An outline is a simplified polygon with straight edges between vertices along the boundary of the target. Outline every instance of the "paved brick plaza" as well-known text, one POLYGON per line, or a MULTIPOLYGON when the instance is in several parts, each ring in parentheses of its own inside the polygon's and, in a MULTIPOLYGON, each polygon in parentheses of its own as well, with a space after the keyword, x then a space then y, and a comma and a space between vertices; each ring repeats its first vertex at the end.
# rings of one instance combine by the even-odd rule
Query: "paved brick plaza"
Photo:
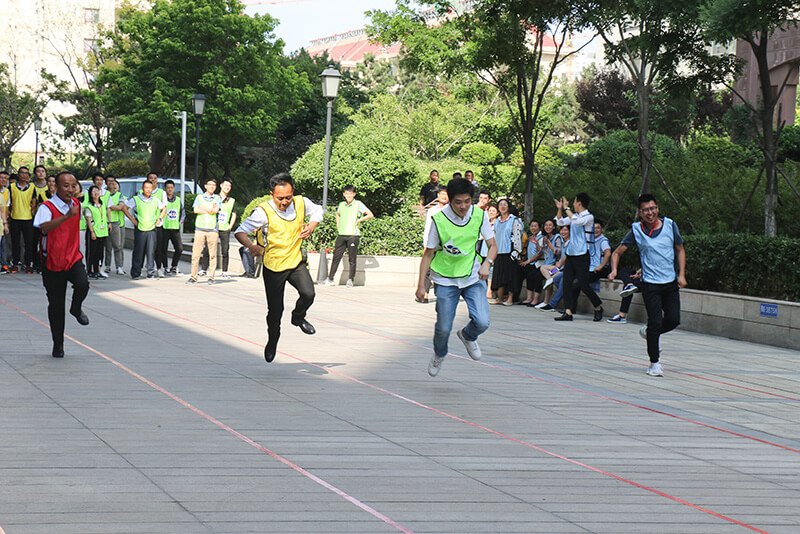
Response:
MULTIPOLYGON (((262 361, 265 326, 262 281, 237 278, 211 285, 184 286, 184 278, 134 282, 119 276, 94 284, 85 306, 92 325, 82 328, 68 316, 66 359, 51 359, 45 295, 38 275, 0 276, 0 530, 8 533, 380 532, 703 533, 800 533, 800 354, 796 352, 678 331, 663 338, 665 378, 649 378, 639 326, 592 323, 586 315, 569 324, 553 322, 551 314, 521 307, 492 306, 492 328, 481 339, 484 361, 471 362, 455 335, 439 378, 427 376, 435 306, 415 304, 412 289, 320 287, 310 317, 318 335, 306 337, 286 320, 275 363, 262 361)), ((462 303, 456 324, 463 324, 466 310, 462 303)), ((295 294, 287 289, 287 306, 290 310, 295 294)))

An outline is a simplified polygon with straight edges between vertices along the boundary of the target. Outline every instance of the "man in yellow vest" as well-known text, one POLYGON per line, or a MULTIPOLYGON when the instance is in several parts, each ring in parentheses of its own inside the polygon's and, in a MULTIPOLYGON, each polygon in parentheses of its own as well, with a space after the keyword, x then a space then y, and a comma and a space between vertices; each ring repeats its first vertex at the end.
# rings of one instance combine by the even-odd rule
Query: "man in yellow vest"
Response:
POLYGON ((9 272, 9 253, 10 249, 9 236, 10 229, 8 223, 10 207, 9 175, 6 171, 0 170, 0 219, 3 227, 0 239, 0 275, 9 272))
POLYGON ((36 244, 34 236, 33 215, 36 204, 35 189, 30 183, 30 172, 28 168, 23 166, 18 169, 18 182, 10 184, 10 215, 9 219, 12 247, 12 263, 11 272, 15 272, 19 269, 29 273, 33 273, 34 255, 36 248, 36 244), (25 247, 21 248, 21 238, 25 247))
POLYGON ((302 240, 309 237, 323 218, 323 208, 300 195, 295 196, 293 181, 288 173, 281 173, 270 178, 271 199, 257 207, 252 213, 236 230, 235 237, 255 257, 263 256, 263 276, 267 301, 268 342, 265 347, 264 356, 267 362, 273 361, 277 351, 277 345, 280 334, 280 322, 284 307, 284 291, 287 281, 298 291, 299 297, 292 313, 291 324, 298 326, 303 333, 310 335, 315 334, 315 329, 306 319, 306 313, 315 299, 314 284, 301 251, 302 240), (264 236, 264 246, 252 242, 249 236, 260 230, 264 236), (306 215, 310 223, 305 224, 306 215))
POLYGON ((433 341, 434 354, 429 362, 428 373, 436 377, 448 352, 448 343, 459 300, 463 297, 469 312, 470 322, 456 334, 473 360, 481 359, 481 351, 476 338, 489 327, 489 310, 486 281, 497 253, 493 229, 485 212, 471 204, 475 186, 464 178, 454 178, 447 184, 448 203, 431 217, 430 224, 426 224, 424 239, 424 250, 421 262, 416 296, 420 301, 426 294, 425 279, 430 268, 432 272, 432 279, 435 284, 437 320, 435 325, 433 341), (487 257, 483 259, 477 252, 478 243, 481 236, 488 247, 487 257))

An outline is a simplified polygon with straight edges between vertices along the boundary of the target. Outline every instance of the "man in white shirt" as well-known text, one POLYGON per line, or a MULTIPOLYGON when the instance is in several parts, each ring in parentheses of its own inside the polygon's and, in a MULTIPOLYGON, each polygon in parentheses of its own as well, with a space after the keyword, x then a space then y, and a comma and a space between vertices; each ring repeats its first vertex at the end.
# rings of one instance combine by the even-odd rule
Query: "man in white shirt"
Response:
POLYGON ((424 250, 421 262, 416 297, 419 301, 426 295, 425 278, 430 268, 437 298, 437 318, 433 338, 434 354, 429 363, 428 372, 431 376, 437 376, 448 350, 448 343, 459 299, 463 297, 469 310, 470 322, 457 333, 471 358, 478 361, 482 355, 476 339, 489 327, 489 310, 486 281, 497 253, 493 229, 485 212, 472 205, 474 187, 471 182, 462 178, 455 178, 447 184, 448 203, 431 217, 424 234, 424 250), (485 259, 476 254, 479 236, 488 244, 488 253, 485 259))
POLYGON ((281 173, 270 178, 271 199, 257 207, 247 219, 236 229, 235 238, 255 257, 263 257, 263 276, 267 301, 268 340, 264 352, 265 360, 272 363, 277 351, 281 318, 284 308, 284 292, 287 281, 298 291, 299 296, 292 314, 291 323, 299 328, 304 334, 313 335, 316 329, 306 320, 306 314, 315 298, 314 284, 301 250, 302 241, 310 236, 323 217, 322 207, 301 196, 295 196, 293 180, 288 173, 281 173), (264 237, 263 242, 253 243, 248 236, 259 231, 264 237), (304 224, 307 216, 310 223, 304 224))
POLYGON ((556 221, 559 226, 570 226, 570 237, 566 250, 566 258, 563 271, 564 291, 565 313, 555 318, 556 321, 573 321, 573 312, 577 306, 577 299, 580 291, 587 295, 594 307, 594 321, 602 320, 603 311, 602 302, 589 284, 590 250, 590 244, 594 242, 594 216, 587 210, 591 199, 587 193, 581 192, 576 195, 573 202, 574 212, 569 208, 569 204, 565 197, 555 201, 555 205, 557 209, 556 221), (578 279, 578 288, 574 288, 568 281, 578 279))

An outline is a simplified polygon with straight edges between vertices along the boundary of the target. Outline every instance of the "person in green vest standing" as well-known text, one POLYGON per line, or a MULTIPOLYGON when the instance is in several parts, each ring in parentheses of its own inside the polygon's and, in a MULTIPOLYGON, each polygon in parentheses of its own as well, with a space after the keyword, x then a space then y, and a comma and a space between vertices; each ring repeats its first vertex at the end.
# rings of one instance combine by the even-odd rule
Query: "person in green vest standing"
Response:
POLYGON ((162 225, 158 230, 162 235, 157 241, 156 263, 157 263, 159 278, 164 274, 177 275, 179 262, 183 251, 180 228, 185 216, 180 196, 176 195, 174 180, 168 179, 164 185, 166 196, 166 215, 162 225), (171 268, 167 268, 168 245, 171 241, 174 250, 171 262, 171 268))
POLYGON ((105 242, 108 235, 108 224, 109 212, 108 207, 104 199, 102 190, 97 185, 91 185, 86 196, 88 200, 84 209, 84 216, 86 220, 87 234, 88 264, 88 278, 96 280, 108 277, 100 269, 100 264, 105 248, 105 242))
POLYGON ((217 262, 217 255, 219 219, 218 215, 221 207, 221 198, 215 194, 217 184, 215 180, 209 178, 205 184, 205 194, 196 196, 193 207, 193 212, 198 215, 195 220, 195 232, 192 253, 191 274, 186 283, 192 284, 197 282, 200 261, 204 245, 208 247, 209 255, 208 283, 213 285, 217 262))
POLYGON ((328 278, 323 284, 328 285, 335 285, 334 276, 346 249, 348 253, 349 267, 349 273, 346 285, 349 288, 353 287, 354 280, 356 272, 357 258, 360 240, 360 223, 370 219, 374 217, 373 213, 359 200, 355 200, 356 193, 353 185, 346 185, 343 194, 345 201, 339 203, 335 216, 336 220, 338 235, 335 243, 332 262, 328 278))
POLYGON ((105 177, 108 197, 108 206, 110 211, 109 220, 109 234, 105 246, 105 273, 111 273, 112 255, 115 266, 117 275, 125 275, 124 264, 125 218, 122 204, 127 198, 121 194, 119 185, 114 176, 110 175, 105 177))
MULTIPOLYGON (((218 233, 219 237, 219 250, 218 257, 221 257, 222 278, 230 278, 228 273, 230 237, 231 231, 236 221, 237 214, 234 211, 235 199, 230 197, 230 193, 232 186, 232 180, 229 178, 224 178, 220 185, 220 193, 221 203, 218 218, 219 229, 218 233)), ((200 264, 200 270, 203 272, 207 271, 209 264, 208 246, 204 249, 200 264)))
POLYGON ((497 255, 497 248, 492 227, 488 217, 484 211, 472 205, 474 186, 470 181, 462 178, 454 178, 447 184, 448 203, 431 217, 431 224, 427 225, 424 237, 424 250, 421 262, 416 298, 421 300, 425 295, 425 278, 430 268, 435 285, 437 318, 433 340, 434 354, 429 362, 428 373, 432 376, 438 375, 443 361, 448 352, 448 343, 459 300, 463 296, 469 312, 470 322, 456 334, 473 360, 481 359, 481 351, 476 338, 489 327, 489 306, 487 298, 487 281, 491 267, 497 255), (477 252, 477 243, 482 236, 488 247, 487 257, 483 259, 477 252))
POLYGON ((162 223, 166 213, 166 205, 159 199, 153 196, 153 184, 149 181, 144 181, 141 192, 124 202, 125 213, 134 225, 134 246, 131 267, 131 277, 135 280, 140 278, 145 261, 148 279, 156 278, 155 259, 156 237, 155 228, 162 223), (131 214, 130 209, 135 210, 135 215, 131 214))

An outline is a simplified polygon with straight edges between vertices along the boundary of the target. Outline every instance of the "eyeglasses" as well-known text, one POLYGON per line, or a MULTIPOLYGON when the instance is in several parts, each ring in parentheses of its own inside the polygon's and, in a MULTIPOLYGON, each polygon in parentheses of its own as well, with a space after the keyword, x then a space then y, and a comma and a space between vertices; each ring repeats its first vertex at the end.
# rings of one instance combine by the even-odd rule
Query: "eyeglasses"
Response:
POLYGON ((645 213, 656 212, 658 209, 658 207, 650 207, 646 208, 642 208, 639 210, 643 213, 645 213))

